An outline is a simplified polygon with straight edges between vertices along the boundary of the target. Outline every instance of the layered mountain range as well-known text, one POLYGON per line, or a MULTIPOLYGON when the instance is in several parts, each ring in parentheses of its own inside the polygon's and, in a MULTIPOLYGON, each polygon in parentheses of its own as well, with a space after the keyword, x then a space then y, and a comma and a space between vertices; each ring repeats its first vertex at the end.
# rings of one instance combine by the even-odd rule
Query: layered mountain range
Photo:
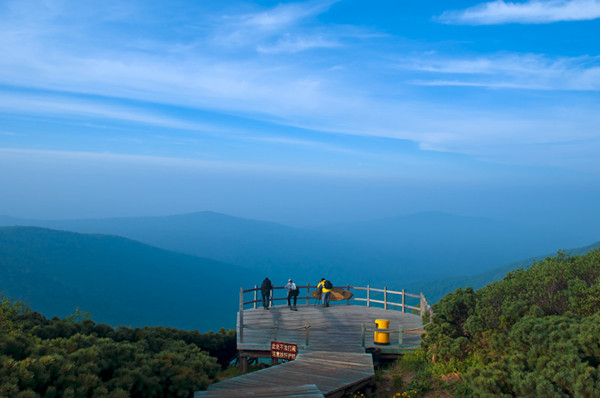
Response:
POLYGON ((240 287, 252 287, 268 275, 276 285, 282 285, 291 277, 299 284, 314 283, 323 276, 338 284, 383 286, 417 292, 422 291, 433 301, 459 286, 477 286, 502 277, 510 270, 529 263, 537 256, 554 254, 557 250, 583 246, 596 240, 571 230, 559 231, 515 225, 483 218, 465 217, 441 213, 423 213, 407 216, 311 228, 296 228, 274 223, 240 218, 211 212, 202 212, 175 216, 68 220, 26 220, 0 216, 0 250, 0 291, 25 300, 48 316, 70 314, 78 307, 91 312, 103 323, 135 325, 162 325, 203 330, 234 326, 240 287))

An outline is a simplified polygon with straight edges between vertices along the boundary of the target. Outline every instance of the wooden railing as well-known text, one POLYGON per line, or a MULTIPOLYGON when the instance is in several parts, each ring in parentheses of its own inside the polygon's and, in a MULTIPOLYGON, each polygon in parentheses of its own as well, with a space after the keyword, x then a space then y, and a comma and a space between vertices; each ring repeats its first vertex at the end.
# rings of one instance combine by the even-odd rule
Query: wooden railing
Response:
MULTIPOLYGON (((345 300, 347 305, 358 303, 364 304, 369 307, 379 304, 386 310, 391 309, 399 310, 404 313, 408 310, 413 310, 418 312, 422 318, 427 311, 431 315, 432 311, 430 306, 422 293, 418 295, 414 294, 406 293, 404 289, 400 291, 388 290, 387 286, 382 289, 373 288, 368 285, 366 287, 350 286, 349 284, 345 286, 334 286, 334 288, 338 288, 350 291, 355 294, 351 299, 345 300), (365 294, 359 298, 360 292, 365 294), (409 299, 412 304, 408 303, 409 299)), ((260 293, 261 289, 256 285, 251 289, 240 289, 240 316, 243 312, 245 306, 251 305, 255 309, 262 305, 262 296, 260 293), (245 301, 245 294, 253 294, 252 300, 245 301)), ((306 305, 310 305, 310 299, 315 300, 310 293, 318 287, 308 284, 306 285, 296 285, 300 291, 297 299, 300 304, 304 301, 306 305)), ((274 287, 272 291, 269 306, 273 306, 275 302, 282 301, 287 302, 287 292, 283 286, 279 287, 274 287), (282 291, 284 294, 277 294, 282 291)))
MULTIPOLYGON (((382 289, 372 288, 368 284, 366 287, 350 286, 349 284, 345 286, 334 286, 334 288, 339 288, 353 292, 354 294, 352 298, 346 300, 346 305, 355 304, 361 305, 364 303, 367 307, 378 306, 382 306, 386 310, 390 309, 402 311, 404 314, 407 310, 417 311, 422 318, 427 311, 432 316, 432 310, 422 292, 418 295, 406 293, 404 289, 401 291, 388 290, 386 286, 382 289), (413 305, 407 303, 407 299, 419 304, 413 305), (364 293, 364 297, 358 297, 360 293, 364 293)), ((239 307, 239 326, 238 330, 240 343, 244 341, 244 310, 245 306, 250 306, 255 309, 262 305, 262 294, 258 294, 262 289, 256 285, 251 289, 246 289, 240 288, 239 307), (252 300, 245 301, 245 295, 252 294, 252 300)), ((311 289, 315 290, 318 287, 308 284, 304 286, 296 285, 300 291, 297 300, 301 305, 304 300, 306 305, 310 305, 310 300, 317 300, 312 297, 311 293, 311 289), (301 294, 306 291, 306 295, 301 294)), ((269 306, 273 306, 273 302, 282 301, 287 301, 287 292, 283 286, 272 288, 269 306), (275 295, 276 292, 283 292, 283 295, 275 295)), ((308 323, 303 327, 299 329, 306 329, 306 345, 309 345, 309 331, 311 326, 308 323)), ((278 327, 274 325, 273 329, 276 337, 278 327)), ((402 330, 389 330, 389 332, 400 332, 402 335, 402 330)), ((399 336, 400 344, 402 344, 402 338, 399 336)), ((365 330, 363 324, 363 336, 365 330)))

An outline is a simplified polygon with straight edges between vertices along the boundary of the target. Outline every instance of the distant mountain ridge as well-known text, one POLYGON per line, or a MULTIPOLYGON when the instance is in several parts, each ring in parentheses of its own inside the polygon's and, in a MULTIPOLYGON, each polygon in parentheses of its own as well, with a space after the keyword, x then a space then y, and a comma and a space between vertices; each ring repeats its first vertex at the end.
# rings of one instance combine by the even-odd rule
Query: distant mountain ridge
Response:
POLYGON ((258 278, 242 268, 212 260, 166 251, 124 238, 105 235, 89 235, 31 227, 1 227, 0 232, 0 290, 13 297, 21 299, 47 316, 65 316, 75 312, 76 306, 93 314, 96 321, 110 324, 115 326, 120 324, 137 326, 160 325, 203 330, 235 327, 235 315, 239 298, 237 293, 240 287, 258 278))
POLYGON ((362 284, 388 284, 392 287, 401 288, 406 284, 441 277, 471 274, 495 268, 522 258, 532 257, 540 253, 551 253, 563 248, 581 246, 597 239, 586 239, 571 230, 557 232, 505 223, 489 219, 432 212, 309 229, 295 228, 275 223, 234 217, 212 212, 198 212, 173 216, 44 221, 28 220, 8 220, 14 225, 31 225, 83 233, 99 233, 122 236, 164 249, 212 259, 254 270, 272 278, 276 282, 294 278, 303 283, 314 281, 325 276, 341 283, 362 284))
MULTIPOLYGON (((199 212, 189 214, 160 217, 150 217, 48 221, 30 220, 20 220, 20 225, 34 225, 49 228, 82 233, 100 233, 125 237, 168 250, 209 258, 255 270, 265 276, 269 276, 277 284, 284 285, 288 278, 293 278, 302 284, 310 282, 315 283, 323 276, 345 283, 365 283, 373 266, 373 253, 358 246, 320 232, 291 227, 269 222, 251 220, 210 212, 199 212)), ((261 282, 262 278, 257 281, 248 281, 253 284, 261 282)))
MULTIPOLYGON (((76 307, 94 314, 95 320, 113 325, 161 325, 205 331, 222 327, 234 327, 239 288, 259 284, 266 274, 264 269, 246 269, 225 263, 160 249, 132 240, 116 236, 67 232, 35 227, 0 227, 0 292, 22 299, 47 316, 65 316, 74 312, 76 307)), ((405 288, 409 292, 423 292, 431 303, 460 286, 480 287, 494 280, 501 279, 509 271, 532 263, 532 258, 468 276, 453 276, 428 280, 424 283, 407 281, 401 268, 383 270, 378 285, 393 288, 405 288)), ((375 276, 380 269, 375 266, 364 270, 364 274, 342 275, 349 269, 339 268, 337 283, 345 283, 352 278, 375 276)), ((305 275, 301 269, 284 269, 279 273, 299 275, 296 279, 301 285, 311 280, 301 279, 305 275)), ((568 250, 574 254, 581 254, 600 246, 600 242, 590 246, 568 250)), ((372 284, 371 279, 362 279, 358 285, 372 284)), ((327 275, 334 274, 322 268, 318 273, 327 275)), ((285 282, 272 278, 277 286, 285 282)))

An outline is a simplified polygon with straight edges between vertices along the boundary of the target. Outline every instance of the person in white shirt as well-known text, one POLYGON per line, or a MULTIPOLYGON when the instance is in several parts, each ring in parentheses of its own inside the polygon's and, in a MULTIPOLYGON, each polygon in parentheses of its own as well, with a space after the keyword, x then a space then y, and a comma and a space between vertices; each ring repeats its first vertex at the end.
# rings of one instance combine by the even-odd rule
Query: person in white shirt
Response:
POLYGON ((295 283, 294 283, 292 279, 289 279, 287 285, 286 283, 285 288, 287 291, 287 295, 288 307, 292 310, 297 310, 296 304, 297 302, 297 297, 299 292, 297 287, 295 283), (292 300, 293 302, 293 307, 292 304, 292 300))

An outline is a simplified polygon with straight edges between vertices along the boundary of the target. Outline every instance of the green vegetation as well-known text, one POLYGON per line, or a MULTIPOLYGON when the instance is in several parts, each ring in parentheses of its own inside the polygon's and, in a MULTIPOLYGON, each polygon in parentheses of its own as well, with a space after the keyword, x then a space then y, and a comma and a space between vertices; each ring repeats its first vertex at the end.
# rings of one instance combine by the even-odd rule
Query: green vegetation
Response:
POLYGON ((204 333, 159 327, 132 328, 124 327, 113 328, 105 324, 95 324, 90 315, 78 309, 75 314, 64 319, 47 319, 38 313, 30 310, 21 303, 6 297, 0 297, 0 397, 189 397, 196 390, 204 389, 218 378, 220 373, 236 355, 235 342, 235 331, 222 329, 217 333, 204 333))
POLYGON ((433 307, 435 313, 422 343, 422 356, 429 375, 457 373, 460 377, 459 396, 565 396, 588 397, 597 396, 600 386, 600 248, 579 257, 560 252, 554 257, 535 263, 527 269, 521 268, 509 273, 503 280, 492 283, 477 291, 471 288, 459 289, 447 295, 433 307))
POLYGON ((446 397, 461 396, 462 384, 454 369, 446 366, 442 366, 438 363, 433 363, 427 359, 425 351, 418 350, 405 354, 394 362, 376 370, 373 387, 368 387, 361 391, 348 395, 347 398, 362 398, 366 397, 379 398, 391 398, 446 397))

